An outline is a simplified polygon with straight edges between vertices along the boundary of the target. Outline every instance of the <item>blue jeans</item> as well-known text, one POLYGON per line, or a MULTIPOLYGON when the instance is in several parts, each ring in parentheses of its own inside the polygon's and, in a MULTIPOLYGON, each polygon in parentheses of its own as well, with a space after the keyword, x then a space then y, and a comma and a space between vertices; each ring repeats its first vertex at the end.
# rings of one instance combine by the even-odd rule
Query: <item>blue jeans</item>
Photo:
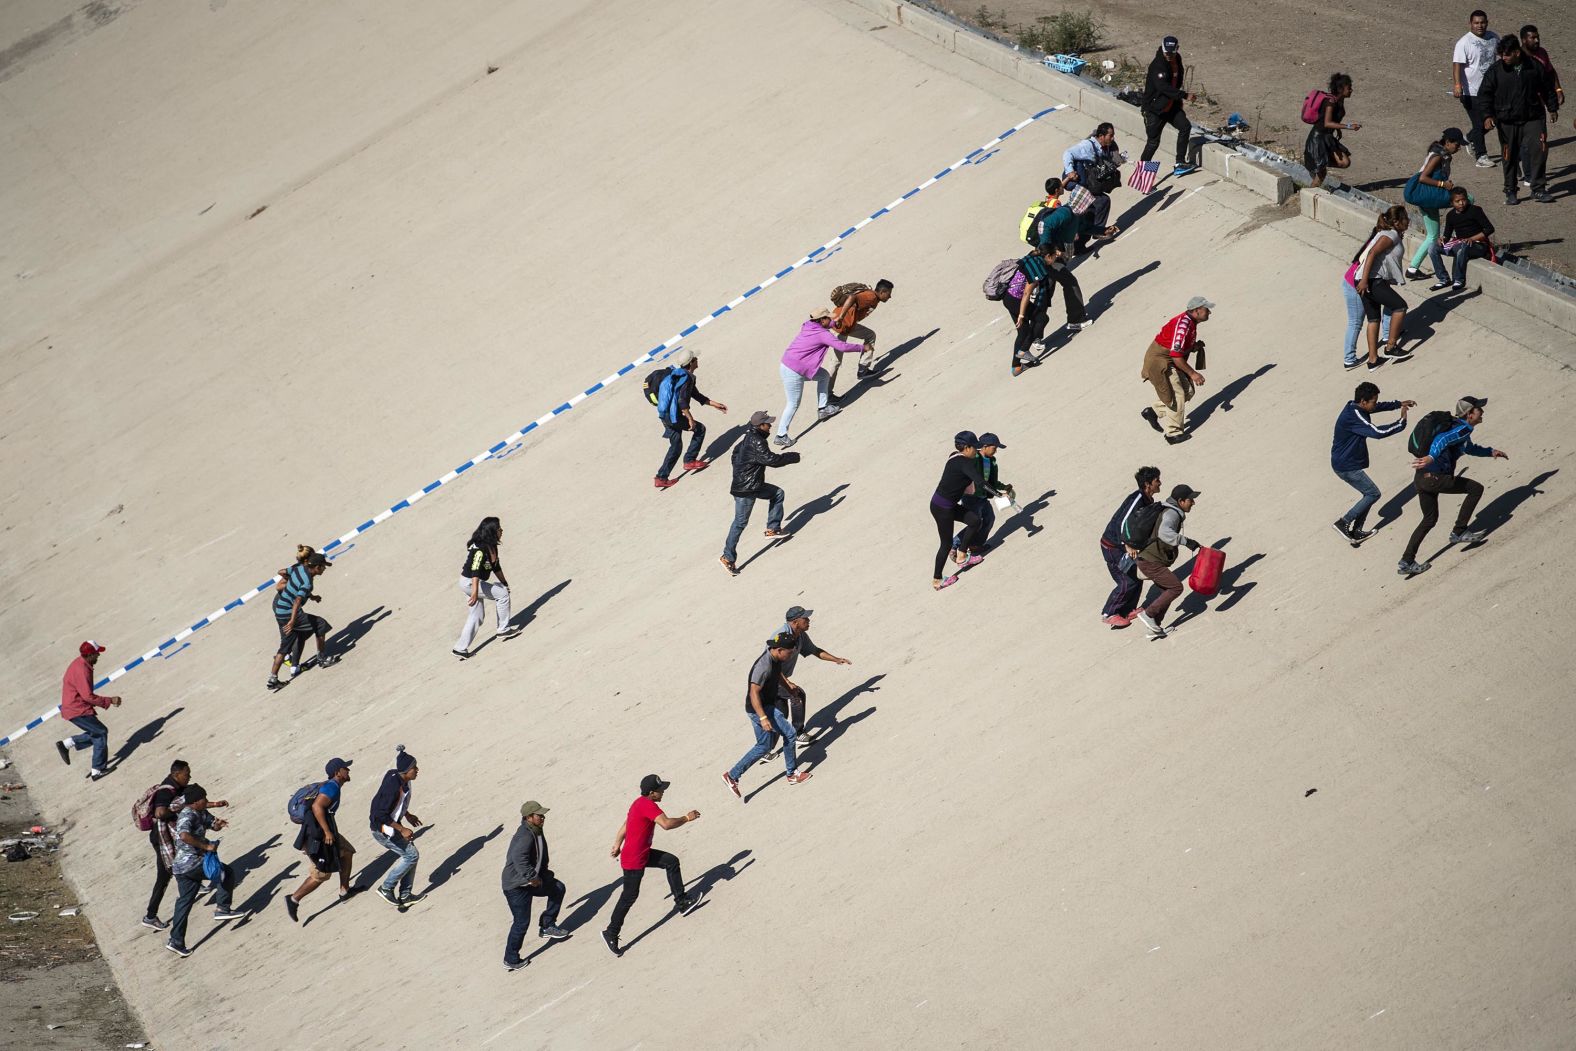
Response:
MULTIPOLYGON (((683 441, 684 430, 664 423, 664 437, 669 443, 669 449, 663 460, 656 477, 666 480, 674 467, 678 462, 683 441)), ((697 421, 693 425, 692 436, 684 456, 686 462, 698 459, 706 432, 704 425, 697 421)))
POLYGON ((1480 242, 1472 242, 1456 246, 1452 251, 1452 284, 1456 286, 1464 286, 1469 261, 1474 258, 1486 258, 1488 254, 1487 246, 1480 242))
POLYGON ((108 734, 107 729, 96 715, 89 714, 72 718, 71 722, 84 732, 73 736, 71 742, 75 750, 82 750, 92 746, 92 769, 100 771, 104 771, 108 764, 108 752, 107 748, 108 734))
MULTIPOLYGON (((804 385, 808 382, 807 378, 795 372, 786 365, 780 365, 780 373, 785 390, 786 402, 775 432, 780 436, 787 435, 790 424, 801 401, 804 385)), ((820 368, 813 378, 817 386, 817 401, 818 409, 826 409, 830 386, 830 373, 824 368, 820 368)))
POLYGON ((775 732, 761 728, 758 718, 753 711, 746 713, 755 737, 755 744, 729 771, 729 776, 736 782, 750 766, 758 761, 771 750, 774 738, 781 736, 783 743, 783 753, 787 773, 791 775, 795 772, 797 764, 795 749, 795 731, 785 710, 773 706, 767 708, 772 724, 776 727, 775 732))
MULTIPOLYGON (((196 868, 189 872, 175 874, 178 893, 170 927, 169 944, 184 948, 189 916, 192 907, 200 892, 205 879, 200 863, 196 868)), ((222 866, 222 873, 215 901, 217 908, 228 910, 231 906, 235 878, 232 870, 227 864, 222 866)))
MULTIPOLYGON (((1347 325, 1344 340, 1344 364, 1355 365, 1358 360, 1356 349, 1358 339, 1363 326, 1364 314, 1361 297, 1353 285, 1346 282, 1343 277, 1341 286, 1347 312, 1347 325)), ((1389 337, 1390 319, 1388 313, 1381 317, 1380 342, 1387 342, 1389 337)))
POLYGON ((397 838, 390 838, 379 832, 372 832, 372 838, 381 846, 399 856, 380 885, 386 890, 392 890, 398 882, 400 896, 409 895, 413 890, 416 866, 419 859, 419 852, 413 840, 405 841, 402 845, 397 838))
POLYGON ((555 879, 544 879, 542 886, 534 888, 527 886, 504 889, 504 894, 511 910, 513 920, 506 942, 504 961, 510 964, 519 962, 522 943, 529 926, 532 897, 547 897, 547 904, 540 917, 539 926, 544 928, 555 924, 566 891, 563 883, 555 879))
POLYGON ((1336 471, 1336 476, 1358 491, 1362 496, 1343 518, 1357 527, 1361 528, 1366 515, 1374 503, 1379 499, 1381 492, 1378 486, 1372 481, 1364 470, 1336 471))
POLYGON ((736 545, 751 516, 755 502, 761 498, 769 501, 767 528, 775 530, 781 527, 785 497, 783 490, 775 485, 764 485, 758 494, 749 496, 735 496, 735 516, 726 539, 722 554, 730 562, 735 561, 737 556, 736 545))

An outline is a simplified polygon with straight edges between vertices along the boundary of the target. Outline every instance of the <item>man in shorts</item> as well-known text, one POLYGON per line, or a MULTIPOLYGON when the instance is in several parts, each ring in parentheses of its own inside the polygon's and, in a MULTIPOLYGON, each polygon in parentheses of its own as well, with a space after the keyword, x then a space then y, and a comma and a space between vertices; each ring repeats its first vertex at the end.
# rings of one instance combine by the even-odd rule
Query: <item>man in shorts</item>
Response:
POLYGON ((303 611, 306 601, 321 601, 313 592, 315 579, 323 574, 329 566, 328 558, 319 552, 313 552, 291 565, 285 572, 276 593, 273 607, 281 638, 266 686, 271 691, 276 691, 286 685, 278 676, 286 656, 291 657, 293 667, 299 669, 305 641, 308 637, 316 637, 319 667, 328 667, 338 662, 340 657, 325 655, 325 636, 330 627, 325 619, 303 611))
POLYGON ((312 866, 301 886, 286 898, 286 908, 291 920, 298 923, 298 904, 308 894, 338 873, 340 881, 340 897, 348 897, 353 893, 349 883, 355 848, 341 836, 337 824, 336 814, 342 795, 342 786, 352 778, 350 768, 352 761, 336 757, 326 763, 325 772, 329 779, 320 786, 293 846, 306 854, 312 866))

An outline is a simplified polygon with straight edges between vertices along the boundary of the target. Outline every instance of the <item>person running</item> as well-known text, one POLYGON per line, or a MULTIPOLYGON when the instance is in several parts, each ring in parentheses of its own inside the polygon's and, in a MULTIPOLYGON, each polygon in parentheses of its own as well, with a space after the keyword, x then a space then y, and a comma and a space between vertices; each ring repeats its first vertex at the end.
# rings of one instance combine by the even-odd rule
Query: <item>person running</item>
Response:
POLYGON ((782 528, 785 493, 780 487, 765 482, 765 470, 798 463, 801 455, 793 452, 773 453, 766 442, 774 419, 762 409, 752 414, 749 429, 733 449, 730 492, 735 502, 735 513, 719 561, 731 576, 737 576, 737 543, 749 521, 757 500, 768 500, 767 528, 763 534, 769 541, 789 537, 789 533, 782 528))
POLYGON ((1191 439, 1186 430, 1186 407, 1196 388, 1205 385, 1204 376, 1188 360, 1189 355, 1196 355, 1201 368, 1205 343, 1197 338, 1197 326, 1210 319, 1214 304, 1201 295, 1190 298, 1184 312, 1172 318, 1165 324, 1145 351, 1140 378, 1152 384, 1157 400, 1141 412, 1142 417, 1173 446, 1191 439))
POLYGON ((506 939, 503 961, 506 971, 521 969, 528 961, 520 957, 520 950, 530 923, 532 897, 543 897, 547 899, 538 924, 538 932, 541 939, 554 940, 568 938, 570 933, 557 925, 557 917, 566 892, 565 885, 555 877, 549 865, 550 855, 544 829, 545 818, 550 810, 532 799, 521 806, 521 822, 509 843, 502 875, 502 890, 512 914, 512 923, 506 939))
MULTIPOLYGON (((834 307, 831 330, 839 339, 862 342, 863 346, 857 371, 857 379, 864 379, 874 374, 874 365, 876 333, 864 325, 863 321, 882 304, 890 300, 894 287, 891 281, 881 278, 873 289, 857 285, 840 286, 833 291, 832 300, 834 307), (844 293, 839 303, 839 292, 844 293)), ((828 403, 834 405, 840 404, 834 389, 843 354, 839 352, 835 355, 828 386, 828 403)))
POLYGON ((154 789, 148 804, 149 838, 156 860, 156 878, 144 917, 141 922, 144 927, 155 930, 167 930, 170 924, 159 919, 158 913, 173 873, 173 865, 177 847, 175 839, 175 822, 184 804, 184 790, 190 779, 190 766, 177 758, 171 765, 169 775, 154 789))
MULTIPOLYGON (((1033 344, 1044 337, 1049 307, 1048 284, 1053 282, 1062 288, 1068 328, 1075 331, 1090 325, 1079 283, 1066 265, 1066 250, 1063 244, 1049 240, 1021 258, 1002 298, 1002 303, 1015 323, 1011 374, 1018 377, 1026 369, 1038 364, 1032 353, 1033 344)), ((1046 233, 1047 237, 1061 236, 1055 233, 1046 233)))
POLYGON ((1485 140, 1488 112, 1478 94, 1484 75, 1494 63, 1499 36, 1488 28, 1488 16, 1483 10, 1474 10, 1469 17, 1469 31, 1456 42, 1452 55, 1453 93, 1460 101, 1467 115, 1467 135, 1469 155, 1476 159, 1476 167, 1493 167, 1494 159, 1488 152, 1485 140))
POLYGON ((1519 33, 1523 54, 1537 63, 1544 69, 1546 92, 1545 101, 1548 106, 1550 124, 1557 123, 1559 108, 1564 104, 1564 93, 1559 75, 1547 50, 1541 46, 1539 30, 1535 25, 1528 24, 1522 27, 1519 33))
POLYGON ((1490 257, 1492 250, 1492 236, 1496 230, 1481 207, 1473 203, 1465 188, 1457 187, 1451 191, 1451 208, 1445 215, 1442 227, 1443 244, 1437 249, 1435 284, 1429 287, 1432 292, 1445 288, 1447 281, 1453 292, 1464 291, 1469 262, 1473 259, 1490 257), (1443 257, 1446 253, 1452 257, 1451 276, 1447 279, 1443 273, 1443 257))
POLYGON ((1051 177, 1045 181, 1045 197, 1027 209, 1020 223, 1020 237, 1031 249, 1049 245, 1062 248, 1064 255, 1070 255, 1081 225, 1081 218, 1059 200, 1064 188, 1061 178, 1051 177))
POLYGON ((1449 539, 1450 544, 1474 545, 1486 539, 1486 531, 1468 529, 1477 504, 1483 493, 1483 485, 1473 479, 1454 474, 1460 454, 1508 460, 1508 455, 1500 449, 1476 445, 1471 439, 1475 426, 1481 424, 1488 399, 1464 395, 1455 406, 1455 418, 1432 438, 1427 453, 1415 459, 1412 465, 1416 473, 1414 483, 1423 517, 1410 538, 1398 566, 1398 573, 1409 578, 1431 569, 1431 563, 1417 563, 1416 557, 1421 544, 1438 521, 1440 494, 1460 494, 1465 496, 1449 539))
POLYGON ((1312 176, 1312 187, 1322 186, 1329 168, 1348 169, 1351 162, 1350 152, 1343 142, 1343 132, 1360 130, 1361 124, 1346 122, 1345 101, 1353 95, 1353 81, 1349 75, 1337 72, 1329 79, 1328 92, 1321 106, 1318 120, 1310 129, 1304 145, 1304 164, 1312 176))
POLYGON ((62 697, 59 707, 62 718, 76 726, 82 732, 56 742, 57 753, 69 767, 72 751, 92 747, 91 766, 88 779, 96 782, 108 772, 108 729, 95 713, 95 709, 107 709, 121 705, 120 696, 99 696, 94 690, 93 671, 99 656, 106 648, 91 639, 79 644, 79 656, 69 664, 62 681, 62 697))
POLYGON ((791 723, 795 731, 797 745, 808 745, 811 741, 806 729, 807 713, 807 693, 792 678, 800 656, 813 656, 823 661, 841 665, 851 665, 852 661, 832 654, 816 645, 809 637, 808 632, 813 611, 795 604, 786 611, 784 621, 774 637, 786 635, 794 639, 794 648, 782 662, 782 678, 786 691, 784 697, 791 723))
POLYGON ((840 353, 863 353, 865 344, 839 339, 830 331, 833 315, 829 308, 820 308, 811 314, 784 352, 780 364, 780 375, 784 386, 786 401, 774 441, 779 448, 788 449, 795 441, 787 433, 802 398, 805 382, 814 380, 817 390, 817 421, 829 420, 841 410, 829 403, 831 373, 822 366, 828 350, 840 353))
POLYGON ((1414 252, 1405 274, 1408 280, 1420 280, 1426 276, 1419 267, 1425 257, 1430 258, 1434 267, 1433 277, 1436 283, 1430 290, 1436 291, 1448 285, 1438 250, 1441 209, 1447 209, 1451 191, 1455 185, 1451 178, 1452 159, 1464 143, 1464 136, 1459 128, 1445 128, 1439 138, 1429 146, 1423 162, 1406 187, 1405 200, 1419 210, 1424 222, 1425 236, 1414 252))
POLYGON ((1417 402, 1409 400, 1379 402, 1380 389, 1373 383, 1365 381, 1356 386, 1353 399, 1346 404, 1335 421, 1331 452, 1331 467, 1336 476, 1356 490, 1361 496, 1347 513, 1333 523, 1334 529, 1355 548, 1374 534, 1364 528, 1365 517, 1381 494, 1380 488, 1366 474, 1369 463, 1367 439, 1381 439, 1401 432, 1406 428, 1408 412, 1417 402), (1400 417, 1395 421, 1380 425, 1372 420, 1372 413, 1394 411, 1400 409, 1400 417))
POLYGON ((409 807, 412 796, 412 783, 420 773, 416 758, 400 746, 397 750, 395 768, 386 771, 370 806, 370 827, 373 840, 397 858, 376 890, 379 897, 403 911, 424 899, 425 895, 412 892, 420 853, 414 841, 415 830, 425 824, 409 807), (408 818, 409 828, 403 821, 408 818))
POLYGON ((654 479, 654 488, 665 489, 678 483, 668 476, 679 460, 685 431, 691 435, 684 457, 684 470, 699 472, 711 464, 700 456, 706 432, 705 425, 694 419, 691 407, 693 402, 712 407, 723 413, 727 412, 726 404, 701 394, 696 385, 695 374, 699 366, 698 358, 691 351, 683 350, 658 387, 657 411, 664 428, 663 435, 670 445, 654 479))
POLYGON ((343 787, 351 778, 351 760, 335 757, 325 765, 326 781, 317 786, 316 793, 294 841, 294 848, 306 855, 312 867, 299 887, 285 899, 286 910, 292 922, 299 922, 298 909, 302 899, 337 874, 339 878, 341 899, 354 894, 349 881, 353 866, 354 848, 341 833, 337 824, 337 811, 342 799, 343 787))
POLYGON ((1153 536, 1143 548, 1139 549, 1136 561, 1138 573, 1162 589, 1149 604, 1136 612, 1135 617, 1147 630, 1151 638, 1164 638, 1167 633, 1161 624, 1171 605, 1183 593, 1183 585, 1171 569, 1183 546, 1196 552, 1201 545, 1184 535, 1183 526, 1200 493, 1184 484, 1174 487, 1158 518, 1153 536))
POLYGON ((934 561, 932 588, 938 591, 957 583, 958 575, 942 576, 954 537, 954 522, 963 521, 962 548, 966 556, 959 567, 960 571, 972 568, 983 561, 986 548, 979 515, 961 502, 965 494, 999 495, 985 479, 978 465, 979 438, 972 432, 960 431, 954 438, 955 452, 946 460, 941 477, 930 500, 930 512, 938 531, 939 546, 934 561))
MULTIPOLYGON (((1015 499, 1015 491, 1012 485, 1000 481, 998 451, 1005 447, 995 432, 986 432, 980 435, 976 461, 989 488, 1011 499, 1015 499)), ((990 537, 995 525, 995 508, 991 499, 981 493, 965 493, 959 500, 965 508, 977 514, 981 520, 980 535, 981 542, 988 550, 990 537)), ((952 554, 954 562, 961 564, 967 559, 960 534, 953 537, 952 554)))
POLYGON ((503 529, 499 518, 490 516, 482 519, 470 538, 458 585, 467 595, 468 614, 452 652, 462 660, 470 657, 470 647, 485 617, 485 600, 492 600, 495 604, 498 639, 514 638, 522 629, 511 624, 511 603, 509 587, 498 555, 503 529), (497 583, 490 582, 489 577, 496 572, 497 583))
POLYGON ((1558 105, 1542 64, 1524 56, 1518 38, 1506 37, 1500 40, 1497 49, 1499 59, 1483 76, 1480 88, 1481 103, 1487 114, 1486 125, 1497 130, 1501 148, 1504 203, 1508 206, 1518 205, 1518 181, 1524 177, 1532 189, 1532 199, 1539 203, 1553 203, 1554 197, 1548 193, 1546 176, 1547 134, 1546 111, 1558 105))
POLYGON ((679 859, 675 855, 652 847, 655 827, 660 825, 664 830, 673 830, 699 819, 700 811, 692 810, 678 818, 668 818, 659 805, 670 783, 653 774, 647 774, 640 783, 640 795, 631 805, 625 819, 620 822, 610 856, 619 859, 622 872, 622 890, 607 927, 602 933, 604 942, 615 958, 624 955, 619 943, 622 926, 630 908, 638 897, 645 869, 653 867, 662 868, 666 873, 676 910, 687 916, 704 901, 704 893, 699 891, 686 895, 679 859))
POLYGON ((1152 160, 1159 146, 1163 129, 1168 125, 1176 129, 1177 139, 1173 176, 1183 176, 1198 170, 1197 166, 1189 163, 1187 157, 1192 126, 1184 111, 1184 103, 1195 101, 1195 95, 1184 90, 1185 69, 1179 50, 1179 42, 1175 36, 1165 36, 1147 70, 1142 105, 1146 134, 1146 144, 1140 159, 1146 162, 1152 160))
POLYGON ((1381 216, 1374 231, 1355 261, 1354 286, 1363 302, 1368 347, 1367 368, 1371 373, 1383 363, 1379 360, 1381 316, 1388 315, 1389 331, 1384 350, 1385 359, 1403 360, 1411 356, 1412 351, 1401 348, 1407 304, 1396 288, 1406 282, 1403 264, 1405 234, 1411 221, 1404 205, 1389 207, 1381 216))
POLYGON ((325 654, 326 634, 331 626, 321 617, 303 611, 306 601, 319 602, 322 598, 314 593, 315 580, 324 573, 330 564, 326 556, 305 545, 299 545, 295 563, 277 573, 281 578, 276 590, 273 607, 281 638, 266 686, 271 692, 281 689, 289 680, 280 681, 278 675, 288 655, 291 661, 292 676, 303 667, 301 657, 306 637, 315 637, 317 648, 317 663, 319 667, 330 667, 339 662, 340 656, 325 654))
POLYGON ((1120 183, 1121 154, 1117 145, 1114 124, 1102 121, 1089 136, 1070 147, 1063 154, 1063 185, 1079 184, 1093 195, 1093 202, 1083 215, 1074 239, 1073 253, 1080 255, 1090 251, 1090 238, 1102 243, 1115 238, 1120 231, 1116 226, 1108 225, 1111 208, 1110 190, 1120 183), (1102 183, 1100 175, 1108 177, 1102 183))
POLYGON ((800 784, 814 776, 810 771, 797 771, 796 742, 799 734, 789 714, 793 686, 784 673, 783 666, 797 651, 799 640, 790 632, 782 632, 767 640, 763 651, 752 665, 748 678, 744 709, 754 733, 754 743, 733 767, 723 773, 723 781, 736 798, 743 798, 738 780, 750 766, 767 755, 772 749, 774 738, 781 737, 787 782, 791 785, 800 784))
POLYGON ((1136 551, 1125 544, 1123 529, 1131 515, 1139 508, 1153 504, 1161 485, 1161 473, 1158 468, 1145 466, 1135 473, 1136 490, 1125 498, 1112 516, 1100 538, 1101 555, 1115 585, 1101 612, 1101 620, 1114 630, 1130 626, 1141 590, 1136 569, 1136 551))
MULTIPOLYGON (((228 806, 226 801, 209 801, 202 785, 189 784, 182 790, 184 804, 176 821, 177 852, 171 867, 177 883, 177 897, 166 946, 168 950, 183 958, 192 955, 185 941, 190 911, 207 877, 205 855, 217 852, 218 840, 208 841, 205 833, 209 830, 219 831, 227 827, 227 821, 213 817, 208 809, 228 806)), ((214 881, 216 887, 214 922, 245 918, 249 914, 232 908, 232 895, 236 877, 228 864, 219 863, 219 876, 214 881)))

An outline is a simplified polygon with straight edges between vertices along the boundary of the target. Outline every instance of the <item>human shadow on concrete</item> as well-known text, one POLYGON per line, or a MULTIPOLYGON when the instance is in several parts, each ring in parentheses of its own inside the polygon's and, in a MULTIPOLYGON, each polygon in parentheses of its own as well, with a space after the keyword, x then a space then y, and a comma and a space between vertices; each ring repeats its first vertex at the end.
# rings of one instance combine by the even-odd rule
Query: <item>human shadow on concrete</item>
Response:
MULTIPOLYGON (((568 587, 573 582, 571 578, 563 581, 544 592, 527 606, 517 612, 512 613, 508 627, 515 629, 523 629, 533 622, 544 605, 568 587)), ((517 635, 507 638, 501 638, 495 633, 473 646, 471 650, 472 659, 492 642, 506 643, 521 637, 517 635)))
MULTIPOLYGON (((392 615, 392 611, 380 606, 344 626, 327 639, 325 643, 325 653, 332 655, 342 655, 353 649, 372 629, 376 624, 392 615)), ((317 665, 314 661, 302 670, 316 669, 317 665)))
MULTIPOLYGON (((937 334, 940 328, 934 328, 927 333, 912 338, 895 346, 883 355, 878 351, 872 375, 857 380, 838 397, 838 405, 845 410, 852 406, 867 394, 880 389, 900 378, 902 374, 893 370, 898 361, 937 334)), ((843 367, 844 372, 857 368, 857 354, 849 353, 843 367)), ((824 421, 817 419, 801 435, 806 434, 824 421)))
MULTIPOLYGON (((1121 233, 1114 241, 1105 242, 1106 245, 1120 243, 1128 234, 1133 225, 1153 211, 1167 208, 1186 193, 1185 187, 1167 191, 1157 189, 1146 195, 1129 207, 1119 216, 1112 220, 1112 224, 1120 227, 1121 233)), ((1093 254, 1098 254, 1098 249, 1093 254)))
POLYGON ((1190 433, 1195 431, 1209 420, 1217 410, 1228 412, 1234 408, 1235 399, 1244 393, 1253 382, 1278 366, 1273 361, 1262 365, 1253 372, 1237 377, 1202 400, 1196 408, 1190 408, 1187 414, 1187 429, 1190 433))
POLYGON ((432 869, 428 878, 427 891, 433 891, 444 885, 484 848, 486 844, 500 835, 504 826, 500 824, 488 833, 476 836, 464 843, 432 869))
POLYGON ((720 434, 712 438, 703 453, 703 458, 712 461, 716 461, 730 453, 733 447, 737 442, 749 429, 748 423, 732 425, 726 429, 720 434))
MULTIPOLYGON (((1220 577, 1216 595, 1207 598, 1188 588, 1176 608, 1181 612, 1170 625, 1165 626, 1169 629, 1178 626, 1206 611, 1213 601, 1215 614, 1229 611, 1258 586, 1256 581, 1242 582, 1242 575, 1252 566, 1266 557, 1265 553, 1256 553, 1236 563, 1228 559, 1220 577)), ((1223 551, 1231 538, 1226 537, 1209 546, 1223 551)), ((1179 571, 1178 576, 1186 583, 1186 577, 1179 571)))
POLYGON ((825 494, 801 505, 784 517, 784 528, 791 533, 797 533, 818 516, 835 508, 846 498, 841 495, 849 486, 848 482, 838 485, 825 494))
POLYGON ((1551 469, 1543 472, 1526 482, 1500 493, 1478 511, 1473 527, 1482 530, 1491 535, 1500 528, 1509 523, 1518 509, 1529 500, 1546 492, 1541 487, 1558 473, 1558 469, 1551 469))
MULTIPOLYGON (((709 893, 721 882, 732 880, 755 862, 753 858, 741 865, 737 863, 751 855, 749 850, 743 850, 728 860, 712 867, 687 886, 686 890, 688 894, 709 893)), ((626 953, 666 924, 675 917, 680 915, 676 908, 670 908, 664 916, 634 938, 621 946, 626 953)), ((690 917, 705 909, 710 903, 709 897, 690 917)), ((670 894, 665 896, 664 901, 671 898, 670 894)), ((642 890, 647 885, 643 881, 642 890)))
POLYGON ((806 715, 805 730, 813 735, 811 742, 800 750, 799 756, 802 761, 818 763, 824 760, 828 747, 845 733, 847 729, 874 714, 878 709, 873 705, 858 713, 846 717, 841 714, 854 700, 868 693, 878 692, 885 672, 871 677, 847 691, 829 704, 806 715))
POLYGON ((1058 494, 1053 488, 1031 501, 1020 506, 1019 510, 1004 520, 998 522, 997 530, 993 541, 987 537, 987 546, 992 549, 1000 546, 1010 536, 1021 529, 1027 537, 1032 537, 1043 531, 1044 527, 1035 522, 1035 515, 1047 509, 1051 499, 1058 494))
POLYGON ((155 718, 137 729, 122 742, 110 758, 110 767, 117 766, 142 745, 150 743, 161 735, 167 722, 183 712, 185 707, 178 707, 166 714, 155 718))
POLYGON ((1093 293, 1086 305, 1091 317, 1097 318, 1112 307, 1116 298, 1143 277, 1157 270, 1161 265, 1160 260, 1154 260, 1144 266, 1125 275, 1110 283, 1093 293))
MULTIPOLYGON (((1416 349, 1436 335, 1438 325, 1458 306, 1482 295, 1481 287, 1471 291, 1453 292, 1447 290, 1430 296, 1408 311, 1405 319, 1402 340, 1404 345, 1416 349)), ((1403 365, 1414 359, 1396 360, 1390 359, 1390 365, 1403 365)), ((1473 260, 1473 266, 1491 265, 1485 260, 1473 260)), ((1472 272, 1469 268, 1468 281, 1472 272)))
POLYGON ((1518 255, 1530 249, 1546 245, 1564 243, 1565 238, 1559 237, 1557 238, 1533 239, 1515 241, 1498 244, 1497 247, 1501 255, 1518 255))
POLYGON ((292 860, 288 865, 272 877, 254 889, 245 900, 239 904, 239 910, 251 914, 241 924, 249 923, 251 918, 268 906, 277 894, 282 884, 292 879, 294 873, 300 862, 292 860))
POLYGON ((1378 510, 1378 517, 1373 528, 1376 532, 1382 529, 1401 518, 1403 511, 1416 495, 1416 490, 1412 484, 1408 483, 1392 495, 1378 510))
MULTIPOLYGON (((788 536, 775 538, 770 540, 741 562, 737 562, 735 566, 736 571, 740 573, 761 556, 774 549, 789 542, 794 538, 791 532, 788 536)), ((746 525, 746 536, 750 526, 746 525)))

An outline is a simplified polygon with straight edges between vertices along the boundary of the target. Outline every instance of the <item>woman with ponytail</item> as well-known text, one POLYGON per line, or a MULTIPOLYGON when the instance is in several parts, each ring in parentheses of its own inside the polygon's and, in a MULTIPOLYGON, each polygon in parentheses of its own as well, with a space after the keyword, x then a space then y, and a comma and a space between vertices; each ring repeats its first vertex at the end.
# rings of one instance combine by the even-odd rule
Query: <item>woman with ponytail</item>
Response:
POLYGON ((510 625, 511 610, 509 588, 498 556, 503 530, 499 518, 490 516, 483 519, 474 531, 469 543, 458 586, 467 593, 468 615, 453 650, 454 655, 463 660, 471 655, 470 647, 485 617, 485 599, 491 599, 496 605, 497 637, 511 638, 521 630, 510 625), (488 580, 495 572, 497 576, 496 584, 488 580))
POLYGON ((1388 314, 1390 324, 1388 340, 1384 348, 1386 359, 1405 359, 1413 353, 1400 347, 1407 305, 1405 300, 1395 288, 1406 281, 1402 264, 1404 234, 1410 225, 1406 206, 1396 205, 1382 213, 1367 243, 1354 262, 1353 283, 1362 299, 1367 327, 1368 354, 1367 367, 1370 372, 1379 367, 1379 335, 1382 315, 1388 314))
POLYGON ((306 545, 298 545, 296 560, 292 565, 280 570, 273 607, 281 638, 266 685, 269 690, 276 691, 288 683, 302 668, 302 653, 306 638, 315 636, 317 647, 317 663, 319 667, 330 667, 341 658, 325 654, 326 634, 331 626, 324 618, 305 612, 303 607, 307 601, 317 602, 322 599, 314 593, 315 579, 323 574, 329 566, 328 558, 306 545), (291 669, 290 677, 281 681, 278 676, 288 657, 291 669))

